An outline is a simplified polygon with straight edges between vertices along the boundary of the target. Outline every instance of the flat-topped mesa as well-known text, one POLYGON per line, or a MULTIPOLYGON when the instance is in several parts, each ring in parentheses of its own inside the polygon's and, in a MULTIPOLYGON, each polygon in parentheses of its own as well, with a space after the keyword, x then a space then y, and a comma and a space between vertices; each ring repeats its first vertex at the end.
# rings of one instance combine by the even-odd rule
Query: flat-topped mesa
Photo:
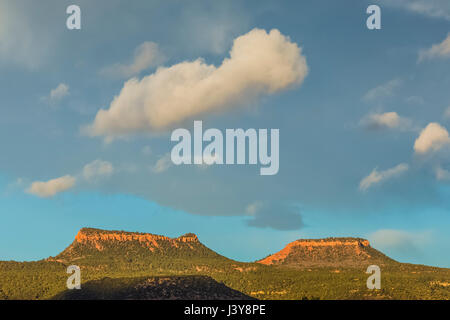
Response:
POLYGON ((94 264, 98 261, 123 261, 120 263, 129 263, 133 261, 145 260, 155 266, 159 263, 166 263, 172 259, 203 259, 207 258, 222 259, 226 259, 205 246, 201 243, 196 235, 192 233, 185 234, 176 238, 172 238, 165 236, 146 233, 119 231, 113 231, 89 228, 82 228, 76 235, 74 240, 68 247, 55 257, 49 257, 48 260, 63 262, 70 262, 75 260, 79 263, 85 263, 94 264))
POLYGON ((113 231, 90 228, 84 228, 80 229, 71 245, 59 255, 72 254, 76 248, 83 248, 83 247, 96 249, 98 251, 102 251, 108 248, 119 248, 125 245, 135 245, 135 247, 139 247, 147 249, 153 252, 157 249, 168 248, 186 248, 193 249, 202 245, 195 234, 189 233, 176 238, 172 238, 160 235, 156 235, 147 233, 130 232, 122 231, 113 231))
POLYGON ((315 266, 320 265, 324 266, 355 265, 365 262, 375 260, 392 260, 371 247, 368 240, 360 238, 326 238, 324 239, 300 239, 290 243, 280 251, 257 262, 268 265, 276 264, 280 265, 307 266, 315 266))
POLYGON ((290 243, 291 245, 295 244, 296 246, 317 247, 317 246, 321 247, 332 246, 330 247, 337 246, 348 246, 365 247, 369 247, 370 245, 369 241, 365 239, 359 238, 326 238, 324 239, 300 239, 290 243))
POLYGON ((166 241, 171 243, 180 242, 199 242, 198 238, 195 234, 189 233, 181 236, 177 238, 172 238, 160 235, 156 235, 147 233, 130 232, 120 231, 111 231, 98 229, 88 228, 82 228, 75 237, 75 241, 79 243, 83 243, 99 241, 114 241, 121 242, 130 241, 147 242, 155 244, 157 247, 157 241, 166 241))

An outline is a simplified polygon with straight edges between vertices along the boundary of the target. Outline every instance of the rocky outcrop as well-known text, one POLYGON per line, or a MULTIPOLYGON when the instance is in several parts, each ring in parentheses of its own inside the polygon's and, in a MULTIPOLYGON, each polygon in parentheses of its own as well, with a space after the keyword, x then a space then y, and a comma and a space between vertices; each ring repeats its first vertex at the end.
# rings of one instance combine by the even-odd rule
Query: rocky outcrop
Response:
POLYGON ((290 243, 280 251, 256 262, 267 265, 285 265, 297 267, 324 266, 357 266, 362 264, 366 264, 370 262, 382 262, 384 263, 394 261, 371 247, 369 241, 361 238, 327 238, 325 239, 301 239, 290 243))
POLYGON ((161 242, 167 243, 177 248, 179 243, 199 243, 198 237, 194 234, 190 233, 176 238, 171 238, 164 236, 145 233, 139 233, 119 231, 110 231, 98 229, 84 228, 79 231, 75 237, 75 241, 80 244, 93 244, 97 249, 102 250, 103 246, 102 245, 103 242, 114 242, 118 243, 125 242, 138 242, 150 248, 158 248, 161 242))

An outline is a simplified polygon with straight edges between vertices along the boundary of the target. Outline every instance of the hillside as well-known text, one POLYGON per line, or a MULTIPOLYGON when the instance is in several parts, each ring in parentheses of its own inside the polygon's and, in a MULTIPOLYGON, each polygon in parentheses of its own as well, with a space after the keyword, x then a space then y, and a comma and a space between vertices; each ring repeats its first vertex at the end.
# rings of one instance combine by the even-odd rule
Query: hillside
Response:
POLYGON ((222 284, 207 276, 189 276, 155 277, 131 278, 106 278, 90 281, 84 284, 82 290, 66 290, 52 298, 58 300, 95 300, 99 299, 104 300, 175 300, 249 300, 254 299, 238 291, 232 289, 222 284))
POLYGON ((110 298, 151 299, 217 298, 232 299, 235 293, 258 299, 450 299, 450 269, 437 268, 396 262, 370 246, 367 240, 356 238, 339 238, 299 240, 290 243, 282 250, 255 263, 245 263, 232 260, 218 254, 201 243, 196 235, 188 234, 175 238, 151 234, 83 228, 77 234, 73 242, 57 256, 33 262, 0 261, 0 299, 106 299, 110 298), (369 264, 378 264, 382 271, 382 290, 368 290, 366 286, 367 275, 365 271, 369 264), (81 268, 82 289, 78 292, 66 290, 67 267, 74 264, 81 268))

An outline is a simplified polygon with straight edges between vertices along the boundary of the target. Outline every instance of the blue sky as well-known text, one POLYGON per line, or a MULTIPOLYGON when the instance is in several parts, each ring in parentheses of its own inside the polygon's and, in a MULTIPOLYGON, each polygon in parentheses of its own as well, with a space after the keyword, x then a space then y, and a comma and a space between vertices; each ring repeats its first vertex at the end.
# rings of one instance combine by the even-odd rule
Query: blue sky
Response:
POLYGON ((281 3, 270 1, 190 1, 77 1, 82 13, 82 30, 67 30, 65 10, 73 1, 0 1, 0 176, 0 260, 34 260, 57 254, 72 241, 78 229, 85 226, 146 232, 175 236, 194 231, 203 243, 220 253, 239 260, 253 261, 281 249, 285 244, 296 239, 335 236, 355 236, 368 238, 373 246, 400 261, 450 267, 450 196, 450 63, 450 6, 447 1, 404 0, 357 1, 288 1, 281 3), (192 128, 194 120, 202 120, 205 128, 280 128, 280 170, 275 176, 259 176, 259 166, 172 166, 167 156, 173 146, 169 133, 176 127, 192 128), (211 72, 220 86, 210 94, 188 89, 181 104, 175 97, 170 85, 197 85, 204 72, 211 72), (367 30, 365 8, 374 2, 382 7, 382 30, 367 30), (284 59, 265 60, 261 67, 251 58, 256 68, 244 73, 251 63, 241 64, 231 50, 243 58, 259 52, 275 53, 284 59), (288 66, 293 68, 270 80, 261 72, 288 66), (164 113, 147 123, 131 116, 145 110, 149 115, 164 113), (132 76, 139 94, 130 95, 124 86, 132 76), (183 82, 168 72, 175 69, 189 70, 183 82), (190 102, 194 111, 211 101, 209 108, 182 116, 190 102), (224 76, 224 58, 232 61, 231 76, 224 76), (283 85, 290 71, 298 80, 283 85), (119 117, 113 118, 112 105, 115 97, 119 117), (109 114, 101 125, 97 120, 99 112, 109 114), (226 89, 240 90, 238 95, 228 95, 226 89), (153 81, 141 91, 146 79, 153 81), (298 61, 304 57, 307 69, 298 61))

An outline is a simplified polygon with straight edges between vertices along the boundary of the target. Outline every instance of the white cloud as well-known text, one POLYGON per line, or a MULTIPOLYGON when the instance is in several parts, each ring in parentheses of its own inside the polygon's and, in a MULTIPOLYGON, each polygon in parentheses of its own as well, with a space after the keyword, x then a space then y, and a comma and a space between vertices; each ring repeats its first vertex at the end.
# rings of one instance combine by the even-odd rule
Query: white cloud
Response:
POLYGON ((42 197, 52 197, 58 193, 63 192, 74 187, 77 180, 82 178, 88 182, 93 182, 98 178, 110 176, 114 171, 114 167, 110 162, 97 159, 85 165, 82 170, 81 174, 75 176, 67 175, 47 181, 38 181, 32 182, 30 186, 24 191, 42 197))
POLYGON ((436 179, 440 181, 450 181, 450 171, 449 171, 445 169, 440 166, 439 165, 436 169, 435 174, 436 172, 436 179))
POLYGON ((63 83, 60 83, 57 87, 51 90, 49 95, 48 100, 52 102, 56 102, 69 95, 69 86, 63 83))
POLYGON ((394 94, 394 90, 402 84, 402 81, 399 79, 393 79, 381 85, 369 90, 365 95, 364 94, 363 100, 367 101, 371 101, 391 96, 394 94))
POLYGON ((450 145, 450 139, 448 131, 438 123, 429 123, 421 132, 418 138, 415 140, 414 147, 415 152, 419 154, 423 154, 432 151, 437 151, 441 149, 446 146, 450 145))
POLYGON ((157 173, 161 173, 167 170, 173 165, 170 154, 168 154, 170 153, 166 154, 157 161, 155 165, 151 168, 152 172, 157 173))
POLYGON ((447 0, 380 0, 381 4, 388 6, 396 7, 420 14, 430 17, 435 18, 441 18, 445 19, 450 20, 450 2, 447 0))
POLYGON ((112 164, 110 162, 97 159, 88 164, 85 165, 83 169, 83 176, 87 181, 92 180, 96 178, 102 177, 109 176, 114 172, 114 168, 112 164))
POLYGON ((446 38, 441 43, 432 45, 432 47, 426 50, 421 51, 419 54, 419 61, 426 60, 424 59, 441 58, 450 58, 450 33, 449 33, 446 38))
POLYGON ((54 179, 47 181, 36 181, 32 183, 30 187, 26 190, 28 193, 36 195, 43 198, 48 197, 52 197, 58 193, 63 192, 71 188, 75 185, 76 179, 69 175, 65 175, 65 176, 54 179))
POLYGON ((385 113, 371 114, 363 118, 360 123, 363 126, 369 129, 383 129, 385 128, 392 129, 396 128, 401 129, 407 129, 411 127, 411 120, 401 117, 395 112, 387 112, 385 113))
POLYGON ((161 131, 182 121, 205 113, 225 110, 263 94, 272 94, 303 81, 308 71, 306 60, 301 53, 301 49, 287 37, 274 28, 269 33, 260 29, 254 29, 248 33, 235 39, 229 58, 224 59, 220 66, 208 65, 201 59, 183 62, 169 67, 161 67, 154 73, 139 80, 134 78, 126 82, 119 95, 115 97, 108 110, 99 110, 93 123, 85 129, 90 136, 104 136, 109 139, 120 136, 144 131, 149 132, 161 131))
POLYGON ((382 183, 390 179, 398 176, 408 170, 409 168, 408 164, 402 163, 392 168, 388 169, 384 171, 378 171, 376 167, 370 174, 361 180, 359 187, 360 191, 365 191, 374 185, 382 183))
POLYGON ((138 75, 141 72, 151 67, 154 67, 159 65, 165 61, 165 57, 161 51, 156 43, 152 42, 144 42, 135 49, 134 55, 132 61, 128 64, 116 64, 112 66, 107 67, 101 70, 100 73, 107 76, 126 78, 138 75))

